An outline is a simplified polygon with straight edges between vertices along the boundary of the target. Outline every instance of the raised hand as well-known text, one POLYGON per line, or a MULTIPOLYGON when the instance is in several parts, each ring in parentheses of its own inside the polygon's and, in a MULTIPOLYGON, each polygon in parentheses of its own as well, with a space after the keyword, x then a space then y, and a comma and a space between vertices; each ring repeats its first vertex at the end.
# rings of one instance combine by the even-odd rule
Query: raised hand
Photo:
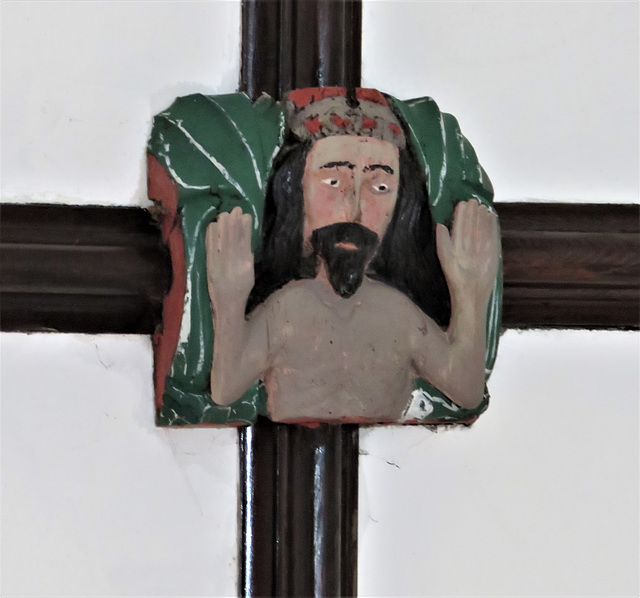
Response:
POLYGON ((497 217, 486 207, 474 200, 457 203, 451 234, 445 226, 438 224, 436 230, 437 253, 453 300, 468 299, 481 303, 488 301, 496 276, 499 260, 499 241, 497 217))
POLYGON ((228 308, 232 305, 240 306, 244 314, 246 301, 254 284, 254 261, 251 249, 251 215, 243 214, 240 208, 236 207, 229 213, 220 213, 218 221, 210 224, 206 233, 206 246, 207 278, 210 297, 215 311, 228 308))

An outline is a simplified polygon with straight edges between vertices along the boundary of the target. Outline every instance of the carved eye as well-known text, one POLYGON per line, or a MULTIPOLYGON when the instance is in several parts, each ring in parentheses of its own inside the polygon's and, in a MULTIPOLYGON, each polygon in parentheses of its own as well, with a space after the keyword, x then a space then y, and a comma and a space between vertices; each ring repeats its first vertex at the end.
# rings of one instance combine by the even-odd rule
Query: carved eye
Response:
POLYGON ((373 185, 372 187, 375 193, 384 194, 388 192, 389 191, 389 187, 388 185, 384 183, 379 183, 381 184, 373 185))
POLYGON ((327 179, 323 179, 322 182, 327 185, 334 188, 338 188, 339 186, 339 180, 335 178, 329 178, 327 179))

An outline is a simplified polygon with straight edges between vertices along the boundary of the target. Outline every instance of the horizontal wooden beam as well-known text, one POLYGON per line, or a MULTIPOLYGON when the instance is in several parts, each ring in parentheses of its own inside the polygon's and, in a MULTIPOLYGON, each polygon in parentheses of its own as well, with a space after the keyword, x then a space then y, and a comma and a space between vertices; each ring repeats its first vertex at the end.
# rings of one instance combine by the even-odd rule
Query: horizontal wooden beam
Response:
POLYGON ((170 283, 170 263, 167 251, 161 244, 160 233, 148 211, 132 208, 86 207, 50 205, 7 205, 0 207, 0 274, 1 312, 0 323, 2 331, 45 331, 103 333, 133 333, 150 334, 161 321, 163 296, 170 283))
POLYGON ((497 204, 501 225, 504 273, 503 326, 513 328, 555 327, 560 328, 605 328, 638 329, 640 313, 640 205, 525 203, 497 204))
MULTIPOLYGON (((0 256, 1 329, 5 331, 49 331, 103 333, 152 333, 161 320, 162 297, 170 282, 170 262, 150 213, 137 208, 85 207, 7 204, 1 207, 0 236, 0 256)), ((503 325, 508 328, 606 328, 639 329, 640 296, 640 205, 587 204, 503 203, 497 205, 501 223, 504 272, 503 325)))

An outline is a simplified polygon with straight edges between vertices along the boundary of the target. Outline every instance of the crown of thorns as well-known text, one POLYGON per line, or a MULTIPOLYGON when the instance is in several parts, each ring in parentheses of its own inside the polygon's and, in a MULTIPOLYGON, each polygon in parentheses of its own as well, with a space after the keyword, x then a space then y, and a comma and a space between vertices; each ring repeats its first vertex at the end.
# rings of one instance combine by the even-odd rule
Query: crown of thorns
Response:
POLYGON ((351 94, 347 94, 347 89, 343 87, 320 87, 299 89, 289 92, 286 98, 286 106, 288 126, 291 131, 300 141, 315 140, 334 135, 352 135, 372 137, 379 140, 389 142, 400 149, 406 147, 406 139, 400 122, 391 109, 384 95, 376 89, 359 88, 353 89, 351 94))

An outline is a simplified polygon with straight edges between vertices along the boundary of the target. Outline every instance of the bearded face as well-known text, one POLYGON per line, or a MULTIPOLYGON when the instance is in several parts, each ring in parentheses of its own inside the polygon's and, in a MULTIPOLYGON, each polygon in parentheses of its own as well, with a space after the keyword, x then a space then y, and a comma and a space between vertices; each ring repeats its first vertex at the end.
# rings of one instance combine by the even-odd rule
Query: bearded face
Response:
POLYGON ((344 222, 328 225, 312 232, 311 243, 315 253, 324 263, 329 281, 335 292, 343 298, 347 298, 353 295, 362 283, 366 267, 372 258, 379 243, 376 233, 357 223, 344 222))
POLYGON ((321 139, 315 143, 307 157, 303 179, 304 211, 304 234, 305 254, 313 253, 320 259, 320 268, 337 294, 345 298, 354 294, 362 283, 365 271, 375 252, 391 220, 397 198, 399 182, 399 164, 398 149, 390 143, 369 137, 347 136, 337 136, 321 139))
MULTIPOLYGON (((264 243, 262 252, 256 263, 256 283, 248 301, 247 314, 264 301, 275 291, 291 281, 317 277, 320 264, 325 269, 325 260, 315 252, 311 240, 313 231, 336 222, 327 197, 319 197, 319 184, 309 185, 314 171, 325 185, 337 179, 326 174, 333 169, 345 175, 344 166, 333 165, 329 168, 318 168, 330 165, 331 156, 323 163, 314 152, 317 162, 312 162, 310 155, 324 140, 320 140, 312 144, 301 144, 291 148, 278 165, 273 176, 265 204, 264 243), (302 189, 306 173, 306 194, 302 189)), ((411 298, 422 310, 440 325, 446 327, 449 322, 450 306, 448 290, 436 253, 433 223, 428 205, 424 176, 408 150, 399 151, 398 170, 391 161, 385 164, 383 160, 372 161, 363 175, 379 174, 378 192, 385 191, 381 173, 390 174, 380 166, 388 166, 396 177, 395 196, 392 220, 387 224, 383 218, 377 233, 379 244, 374 250, 374 255, 365 269, 368 276, 400 290, 411 298)), ((383 201, 375 202, 365 189, 365 203, 360 205, 368 223, 373 223, 372 208, 383 205, 385 194, 377 195, 383 201)), ((380 214, 384 215, 392 210, 388 205, 380 214)), ((331 187, 339 186, 339 182, 333 182, 331 187)), ((346 217, 338 215, 343 223, 346 217)), ((341 142, 349 138, 341 136, 341 142)))

